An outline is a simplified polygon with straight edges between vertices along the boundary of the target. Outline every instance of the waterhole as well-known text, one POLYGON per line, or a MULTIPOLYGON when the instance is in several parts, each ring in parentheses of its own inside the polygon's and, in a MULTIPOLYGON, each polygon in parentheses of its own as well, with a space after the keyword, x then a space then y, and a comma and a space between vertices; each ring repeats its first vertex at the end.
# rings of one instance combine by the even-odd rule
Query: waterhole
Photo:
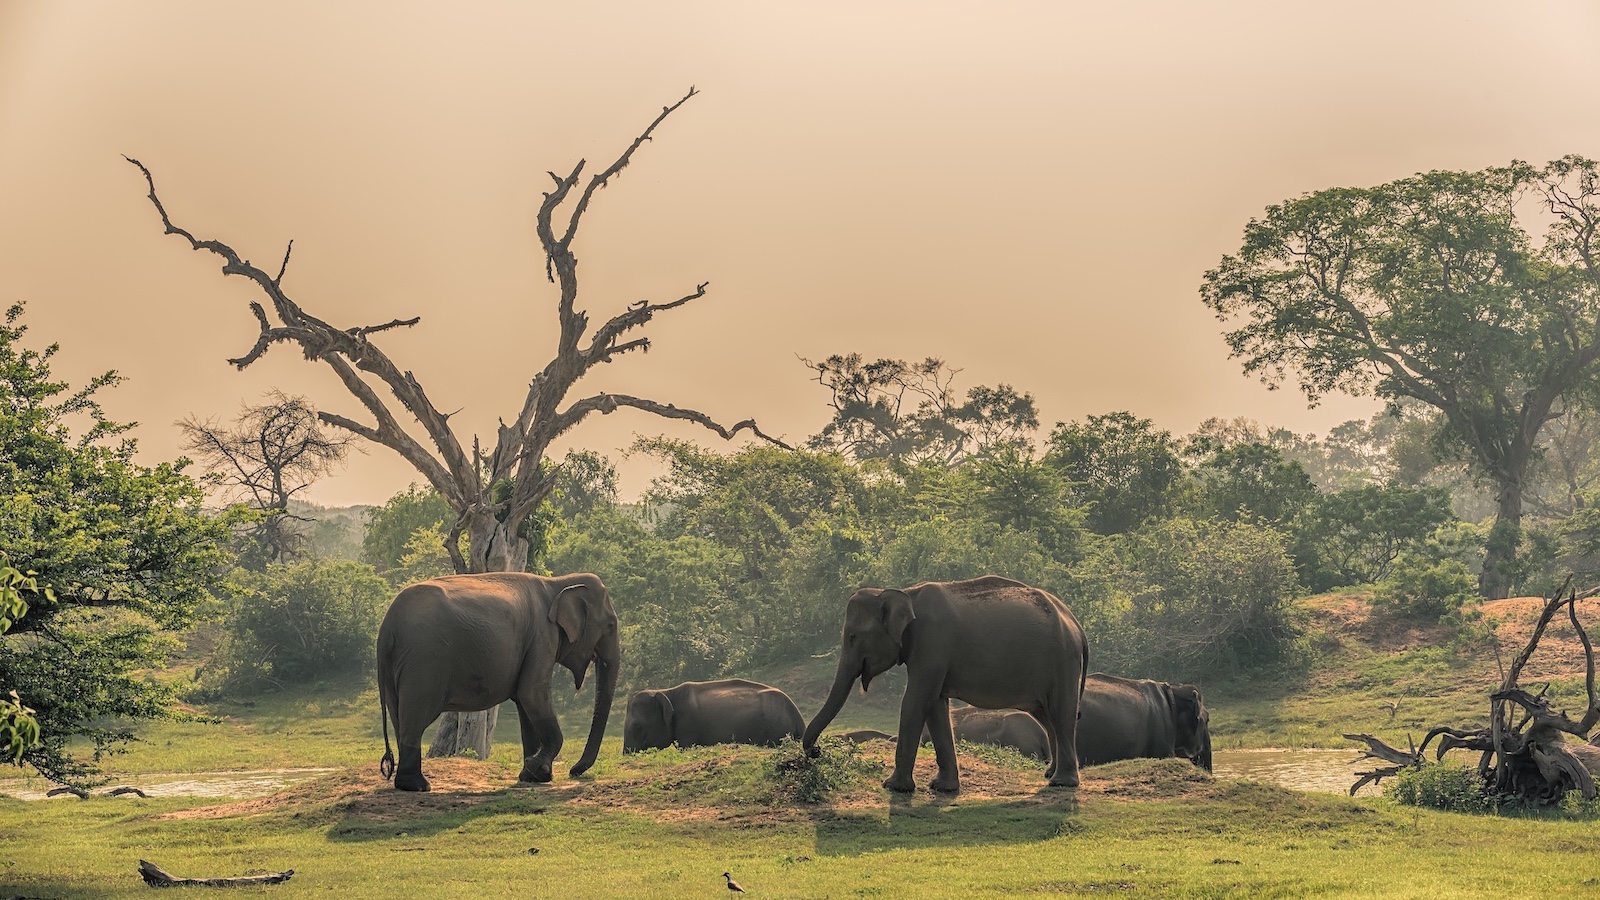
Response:
MULTIPOLYGON (((137 787, 150 797, 172 797, 181 796, 227 798, 248 798, 269 795, 297 782, 335 770, 330 768, 288 768, 281 769, 229 772, 149 774, 117 778, 105 785, 93 790, 91 794, 102 794, 121 786, 137 787)), ((41 778, 0 779, 0 794, 23 800, 61 799, 61 797, 47 798, 47 792, 57 786, 41 778)))

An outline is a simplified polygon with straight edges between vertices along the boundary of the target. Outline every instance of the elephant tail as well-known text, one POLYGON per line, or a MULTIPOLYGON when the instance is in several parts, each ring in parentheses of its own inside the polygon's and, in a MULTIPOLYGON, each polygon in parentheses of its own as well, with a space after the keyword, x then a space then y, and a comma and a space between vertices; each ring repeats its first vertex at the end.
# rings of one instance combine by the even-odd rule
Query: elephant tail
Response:
POLYGON ((385 745, 385 752, 380 761, 380 772, 386 781, 393 777, 396 767, 395 757, 389 740, 389 717, 387 711, 387 692, 381 676, 378 687, 380 702, 380 715, 382 723, 385 745))

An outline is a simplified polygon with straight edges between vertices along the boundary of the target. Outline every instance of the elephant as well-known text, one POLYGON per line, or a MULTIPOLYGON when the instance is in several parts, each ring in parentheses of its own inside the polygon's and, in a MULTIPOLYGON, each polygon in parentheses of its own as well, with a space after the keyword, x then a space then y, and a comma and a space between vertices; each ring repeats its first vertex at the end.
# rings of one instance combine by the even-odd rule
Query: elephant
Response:
POLYGON ((1091 673, 1087 679, 1081 707, 1077 749, 1081 764, 1092 765, 1130 758, 1186 758, 1207 771, 1212 770, 1209 715, 1198 687, 1191 684, 1172 684, 1144 679, 1130 679, 1102 673, 1091 673))
MULTIPOLYGON (((956 740, 1011 748, 1026 756, 1045 761, 1049 760, 1049 739, 1043 727, 1030 715, 1014 709, 984 709, 968 706, 952 710, 951 715, 954 736, 956 740)), ((1080 748, 1084 740, 1084 725, 1080 717, 1076 741, 1080 748)), ((923 743, 931 743, 930 732, 924 728, 923 743)), ((1085 764, 1079 749, 1080 764, 1085 764)))
MULTIPOLYGON (((1128 679, 1102 673, 1088 674, 1081 701, 1076 746, 1080 765, 1096 765, 1124 759, 1181 757, 1211 772, 1209 716, 1198 688, 1189 684, 1171 684, 1142 679, 1128 679)), ((1048 759, 1048 737, 1031 715, 1015 710, 989 710, 966 707, 953 710, 951 715, 955 739, 1008 747, 1039 759, 1048 759)), ((931 740, 925 729, 922 742, 931 740)))
POLYGON ((623 751, 626 755, 644 750, 732 743, 775 745, 785 738, 799 738, 805 723, 797 707, 781 689, 742 679, 685 683, 663 690, 641 689, 630 696, 624 720, 623 751))
POLYGON ((841 733, 836 736, 855 744, 859 744, 876 740, 884 740, 892 743, 896 741, 896 736, 873 729, 861 729, 841 733))
POLYGON ((421 770, 421 738, 425 729, 443 712, 484 710, 511 698, 518 708, 524 756, 519 781, 548 782, 564 739, 551 699, 553 669, 558 663, 572 672, 575 689, 581 689, 591 662, 598 681, 590 730, 583 754, 569 771, 574 778, 591 768, 597 756, 614 696, 621 654, 618 619, 605 585, 593 573, 553 577, 507 572, 447 576, 416 583, 401 590, 387 611, 378 631, 377 656, 380 707, 384 722, 385 754, 380 767, 402 791, 428 791, 431 785, 421 770), (388 740, 391 717, 399 750, 398 767, 388 740))
POLYGON ((903 589, 861 588, 846 601, 839 661, 832 687, 823 706, 806 728, 803 745, 814 756, 819 735, 838 713, 857 679, 865 692, 872 678, 899 664, 907 665, 908 681, 902 701, 894 770, 883 786, 895 792, 912 792, 917 740, 925 724, 930 728, 939 772, 930 785, 934 791, 958 792, 960 785, 948 704, 952 697, 982 708, 1019 708, 1037 717, 1049 735, 1052 762, 1046 773, 1050 786, 1076 787, 1079 779, 1075 745, 1078 711, 1088 659, 1087 641, 1080 623, 1064 603, 1047 591, 995 575, 961 581, 927 582, 903 589))

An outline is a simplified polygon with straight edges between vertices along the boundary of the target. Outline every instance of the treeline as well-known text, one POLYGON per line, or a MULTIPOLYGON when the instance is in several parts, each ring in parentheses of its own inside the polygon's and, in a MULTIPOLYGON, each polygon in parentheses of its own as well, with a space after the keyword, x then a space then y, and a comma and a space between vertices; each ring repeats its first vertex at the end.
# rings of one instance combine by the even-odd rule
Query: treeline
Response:
MULTIPOLYGON (((631 452, 653 456, 665 470, 637 503, 620 502, 613 464, 598 454, 576 451, 561 462, 554 498, 530 521, 530 571, 595 571, 611 586, 624 622, 629 681, 654 685, 755 670, 826 652, 835 644, 842 600, 858 585, 902 585, 995 572, 1045 587, 1068 601, 1091 633, 1097 668, 1167 679, 1196 679, 1277 667, 1296 659, 1300 636, 1294 597, 1358 584, 1393 615, 1460 622, 1475 593, 1494 503, 1436 436, 1441 423, 1421 407, 1398 407, 1364 421, 1346 422, 1321 440, 1240 420, 1212 420, 1180 438, 1126 411, 1058 424, 1041 439, 1031 397, 1004 385, 954 394, 953 371, 934 359, 920 364, 837 357, 812 367, 834 394, 835 418, 800 451, 761 446, 726 455, 665 439, 640 439, 631 452)), ((1528 493, 1534 510, 1515 558, 1517 590, 1538 593, 1567 571, 1598 573, 1593 469, 1600 423, 1576 412, 1553 428, 1528 493)), ((437 494, 414 487, 370 511, 360 557, 388 588, 452 570, 443 544, 452 516, 437 494)), ((287 636, 251 637, 241 615, 230 619, 236 647, 296 646, 287 636)), ((257 582, 240 609, 293 593, 290 584, 257 582)), ((305 562, 253 578, 308 579, 317 564, 305 562)), ((351 614, 324 635, 375 625, 351 614)), ((251 616, 257 629, 301 616, 251 616)))

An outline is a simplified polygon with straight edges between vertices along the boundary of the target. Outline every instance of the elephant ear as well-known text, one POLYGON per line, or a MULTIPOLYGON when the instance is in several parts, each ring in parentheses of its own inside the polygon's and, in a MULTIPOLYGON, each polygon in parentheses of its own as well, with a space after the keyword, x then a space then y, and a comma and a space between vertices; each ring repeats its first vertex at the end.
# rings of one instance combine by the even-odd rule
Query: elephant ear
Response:
POLYGON ((902 591, 891 589, 883 592, 881 596, 883 621, 891 639, 898 644, 904 644, 904 631, 915 618, 910 596, 902 591))
POLYGON ((655 696, 662 715, 662 720, 665 724, 670 742, 675 736, 675 709, 670 699, 665 692, 657 692, 655 696))
POLYGON ((574 584, 562 589, 550 606, 548 612, 548 619, 557 624, 569 643, 576 643, 582 634, 587 615, 584 585, 574 584))

